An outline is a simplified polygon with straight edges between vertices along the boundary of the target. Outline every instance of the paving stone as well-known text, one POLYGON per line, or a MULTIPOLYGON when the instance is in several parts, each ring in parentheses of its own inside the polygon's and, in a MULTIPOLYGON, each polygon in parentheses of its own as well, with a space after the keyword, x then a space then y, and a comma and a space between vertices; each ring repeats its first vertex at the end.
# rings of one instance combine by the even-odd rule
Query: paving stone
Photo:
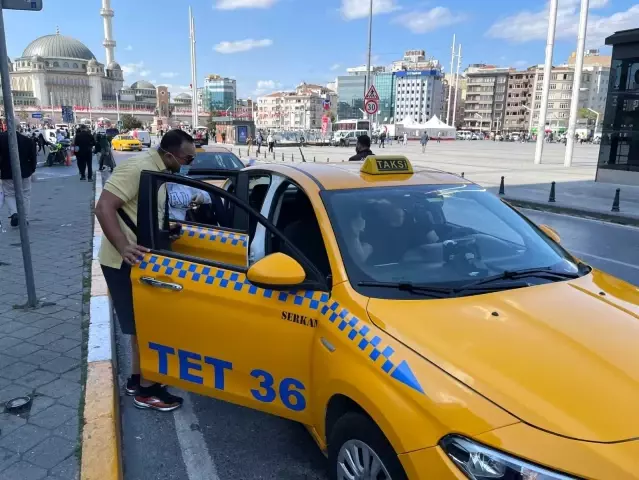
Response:
POLYGON ((78 459, 75 455, 71 455, 64 460, 56 466, 50 470, 50 474, 60 478, 60 479, 73 480, 77 480, 79 477, 79 472, 80 472, 78 459))
POLYGON ((48 306, 42 307, 39 309, 39 313, 46 314, 46 315, 55 313, 65 309, 65 305, 60 305, 59 302, 55 302, 57 304, 48 306))
POLYGON ((19 453, 25 453, 51 435, 50 430, 31 424, 26 424, 3 437, 0 440, 0 447, 19 453))
POLYGON ((81 382, 82 375, 82 371, 80 367, 79 367, 62 374, 61 378, 62 378, 79 383, 81 382))
POLYGON ((26 419, 12 414, 6 413, 0 413, 0 438, 2 438, 23 425, 28 421, 26 419))
POLYGON ((14 363, 18 360, 17 358, 5 355, 0 354, 0 370, 14 363))
POLYGON ((0 447, 0 479, 4 478, 3 477, 3 471, 11 465, 15 463, 20 459, 20 455, 17 453, 0 447))
POLYGON ((77 347, 72 349, 67 352, 65 352, 65 355, 72 358, 81 359, 82 357, 82 350, 81 345, 77 347))
POLYGON ((70 358, 65 356, 61 356, 41 365, 41 369, 60 374, 67 372, 78 366, 80 362, 79 360, 70 358))
POLYGON ((40 349, 42 347, 27 342, 23 342, 10 347, 4 349, 4 353, 16 357, 20 358, 21 357, 26 356, 40 349))
POLYGON ((74 408, 75 408, 79 405, 82 392, 79 388, 78 390, 70 393, 62 397, 58 401, 58 403, 74 408))
POLYGON ((51 328, 64 322, 65 320, 50 316, 42 316, 39 320, 33 322, 31 325, 40 328, 44 330, 51 328))
POLYGON ((62 336, 66 336, 69 334, 77 332, 82 329, 76 324, 63 323, 49 329, 48 332, 49 333, 57 334, 62 336))
POLYGON ((18 361, 0 370, 0 376, 9 379, 14 380, 25 376, 30 373, 36 369, 36 367, 28 363, 18 361))
POLYGON ((42 329, 31 326, 24 326, 24 327, 11 333, 12 336, 17 338, 24 339, 28 339, 43 332, 42 329))
POLYGON ((31 408, 29 413, 30 417, 34 416, 50 407, 55 403, 56 403, 56 399, 49 397, 41 395, 34 395, 31 408))
POLYGON ((64 379, 58 379, 46 385, 37 388, 37 392, 54 398, 60 398, 66 395, 72 391, 79 389, 80 387, 77 383, 64 379))
POLYGON ((57 379, 59 376, 58 374, 43 370, 37 369, 25 375, 15 379, 15 383, 29 387, 34 389, 40 386, 51 382, 57 379))
POLYGON ((74 332, 66 334, 65 337, 66 338, 80 342, 81 341, 83 337, 83 333, 81 329, 81 328, 80 324, 76 325, 77 330, 74 332))
POLYGON ((60 334, 52 333, 48 330, 43 333, 41 333, 30 338, 29 337, 29 342, 40 346, 45 346, 53 342, 62 338, 60 334))
POLYGON ((67 421, 74 416, 77 416, 77 408, 72 408, 65 405, 55 404, 35 415, 31 415, 28 422, 44 428, 53 429, 65 423, 67 421))
POLYGON ((80 313, 72 310, 65 309, 63 310, 62 310, 52 314, 51 317, 63 320, 67 320, 71 319, 76 318, 80 315, 80 313))
POLYGON ((6 348, 18 344, 16 343, 21 343, 21 340, 17 338, 10 336, 4 336, 0 338, 0 351, 4 350, 4 348, 6 348))
POLYGON ((3 472, 0 472, 0 480, 42 480, 47 474, 47 470, 24 461, 20 461, 12 465, 3 472))
POLYGON ((60 436, 72 441, 77 442, 79 441, 79 427, 77 423, 70 423, 68 422, 63 425, 59 427, 55 430, 56 435, 60 436))
POLYGON ((3 387, 0 391, 0 403, 3 403, 14 398, 32 394, 33 389, 29 387, 12 383, 10 385, 3 387))
POLYGON ((10 334, 15 331, 20 329, 24 326, 23 324, 19 322, 14 320, 12 322, 11 320, 7 322, 1 322, 0 325, 0 334, 10 334))
POLYGON ((50 361, 55 358, 59 357, 62 353, 50 351, 45 348, 43 348, 26 356, 21 360, 34 365, 39 365, 50 361))
POLYGON ((48 344, 47 347, 50 350, 56 351, 62 353, 67 351, 79 345, 80 341, 64 338, 62 338, 48 344))

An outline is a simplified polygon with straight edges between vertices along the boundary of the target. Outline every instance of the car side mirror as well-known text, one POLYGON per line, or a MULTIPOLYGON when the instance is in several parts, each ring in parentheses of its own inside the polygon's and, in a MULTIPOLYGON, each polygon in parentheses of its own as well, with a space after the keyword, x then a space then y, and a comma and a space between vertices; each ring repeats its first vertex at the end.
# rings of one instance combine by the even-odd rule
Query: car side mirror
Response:
POLYGON ((543 224, 538 226, 540 227, 539 228, 549 237, 554 241, 557 243, 561 243, 561 238, 559 234, 551 227, 547 225, 543 224))
POLYGON ((287 255, 278 252, 269 255, 259 260, 248 269, 247 278, 249 281, 257 286, 270 287, 291 287, 301 284, 306 279, 306 275, 302 266, 294 259, 287 255))

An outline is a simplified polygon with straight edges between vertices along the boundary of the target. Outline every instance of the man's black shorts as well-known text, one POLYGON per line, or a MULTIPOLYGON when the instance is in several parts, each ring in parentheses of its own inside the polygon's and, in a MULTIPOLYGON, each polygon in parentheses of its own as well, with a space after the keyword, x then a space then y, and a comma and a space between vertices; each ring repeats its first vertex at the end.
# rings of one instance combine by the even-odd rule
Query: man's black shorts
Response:
POLYGON ((123 335, 135 335, 136 333, 134 314, 132 290, 132 285, 130 276, 131 272, 131 267, 127 264, 123 262, 121 268, 117 269, 101 265, 101 266, 123 335))

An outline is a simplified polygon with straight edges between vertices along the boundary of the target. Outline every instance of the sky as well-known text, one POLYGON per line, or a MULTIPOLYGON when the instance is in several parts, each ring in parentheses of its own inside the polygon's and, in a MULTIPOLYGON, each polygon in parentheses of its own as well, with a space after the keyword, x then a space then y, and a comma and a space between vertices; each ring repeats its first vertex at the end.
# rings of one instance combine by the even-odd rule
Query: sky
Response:
MULTIPOLYGON (((112 0, 114 38, 117 43, 115 58, 123 68, 127 85, 141 79, 168 86, 175 93, 189 89, 190 73, 188 6, 193 8, 196 26, 198 83, 202 86, 204 76, 213 73, 237 79, 238 96, 252 98, 277 90, 290 90, 301 82, 325 84, 346 73, 346 68, 365 64, 368 38, 368 0, 112 0)), ((543 63, 547 31, 548 3, 516 0, 374 0, 372 54, 373 64, 384 65, 401 58, 405 50, 424 49, 427 56, 437 59, 449 70, 453 33, 462 45, 462 70, 470 63, 484 63, 521 68, 543 63)), ((89 47, 99 61, 105 61, 100 0, 45 0, 42 12, 5 11, 5 25, 9 57, 19 57, 30 42, 39 36, 55 33, 57 26, 62 34, 76 38, 89 47)), ((610 50, 603 46, 605 37, 619 30, 639 27, 639 0, 590 0, 587 48, 601 48, 604 54, 610 50)), ((576 46, 580 0, 560 0, 553 64, 564 63, 576 46)))

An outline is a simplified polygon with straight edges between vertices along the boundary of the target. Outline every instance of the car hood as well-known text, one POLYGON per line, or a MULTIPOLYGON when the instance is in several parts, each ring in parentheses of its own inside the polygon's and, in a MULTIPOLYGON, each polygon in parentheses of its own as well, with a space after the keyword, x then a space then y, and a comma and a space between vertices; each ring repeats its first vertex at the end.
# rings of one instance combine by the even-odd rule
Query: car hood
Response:
POLYGON ((575 439, 598 442, 615 442, 639 437, 639 289, 597 271, 579 279, 456 299, 397 301, 370 298, 367 309, 372 322, 432 363, 524 422, 553 433, 575 439))

